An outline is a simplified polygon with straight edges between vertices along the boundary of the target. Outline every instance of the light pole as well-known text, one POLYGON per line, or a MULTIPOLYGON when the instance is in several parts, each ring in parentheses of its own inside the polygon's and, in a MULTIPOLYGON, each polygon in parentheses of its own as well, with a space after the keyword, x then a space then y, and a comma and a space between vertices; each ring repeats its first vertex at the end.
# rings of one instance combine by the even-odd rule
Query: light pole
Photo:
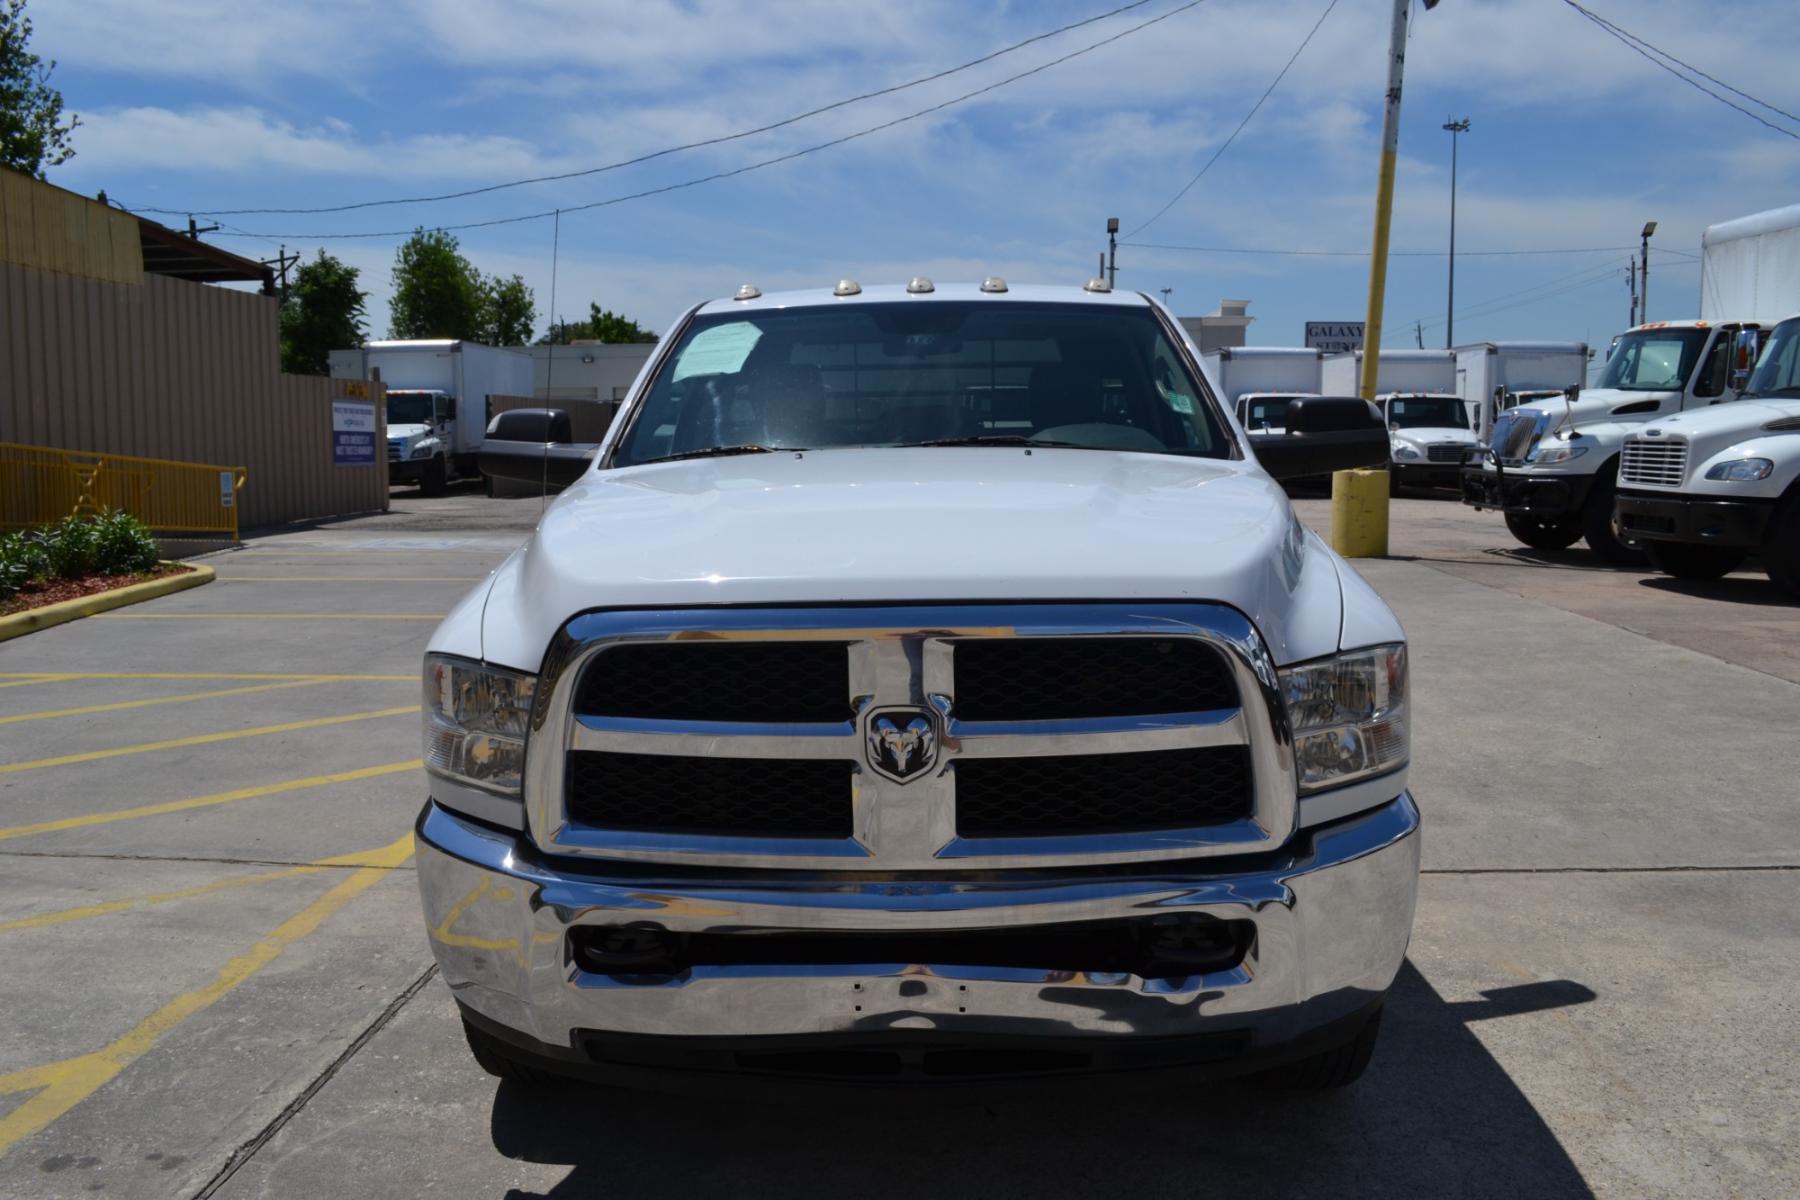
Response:
POLYGON ((1648 241, 1657 229, 1657 221, 1647 221, 1643 227, 1641 234, 1641 259, 1639 273, 1640 323, 1648 322, 1648 241))
POLYGON ((1112 217, 1107 219, 1107 229, 1109 244, 1109 257, 1107 274, 1108 284, 1116 286, 1116 242, 1120 224, 1119 218, 1112 217))
POLYGON ((1448 286, 1446 336, 1446 349, 1454 346, 1454 294, 1457 149, 1458 135, 1467 132, 1470 127, 1470 120, 1466 117, 1460 120, 1449 120, 1441 127, 1452 135, 1452 166, 1450 220, 1448 286))
POLYGON ((1168 287, 1164 287, 1160 289, 1166 308, 1172 291, 1172 288, 1168 287))

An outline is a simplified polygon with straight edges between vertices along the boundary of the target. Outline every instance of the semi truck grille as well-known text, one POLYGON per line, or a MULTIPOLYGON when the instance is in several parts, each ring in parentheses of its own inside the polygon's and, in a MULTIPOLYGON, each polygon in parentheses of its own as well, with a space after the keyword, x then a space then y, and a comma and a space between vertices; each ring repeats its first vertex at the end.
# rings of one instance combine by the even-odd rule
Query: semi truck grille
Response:
POLYGON ((690 641, 622 645, 594 658, 584 673, 577 706, 582 713, 617 717, 695 721, 787 723, 847 722, 852 715, 845 642, 754 642, 690 641))
POLYGON ((1190 638, 1105 639, 1101 638, 994 639, 960 641, 954 649, 955 695, 953 712, 959 719, 973 721, 1008 721, 1121 716, 1200 711, 1237 706, 1237 694, 1226 663, 1213 648, 1190 638))
POLYGON ((1427 446, 1427 461, 1435 463, 1460 463, 1468 446, 1456 443, 1446 443, 1427 446))
POLYGON ((1256 630, 1237 611, 1210 604, 912 606, 593 613, 571 620, 548 657, 528 752, 526 796, 532 836, 550 853, 740 867, 933 870, 1141 861, 1254 851, 1284 843, 1297 815, 1293 762, 1272 664, 1256 630))
POLYGON ((569 755, 569 819, 590 827, 643 832, 808 838, 845 838, 851 835, 851 782, 855 764, 848 761, 678 757, 638 754, 574 752, 569 755))
POLYGON ((1496 420, 1491 447, 1501 461, 1509 465, 1522 463, 1529 452, 1538 430, 1540 413, 1536 410, 1520 408, 1501 414, 1496 420))
POLYGON ((1685 479, 1689 446, 1683 437, 1651 439, 1635 434, 1625 442, 1621 452, 1619 477, 1621 482, 1662 487, 1679 487, 1685 479))
POLYGON ((1123 754, 977 760, 959 763, 956 769, 957 832, 964 837, 1044 836, 1189 828, 1245 818, 1252 808, 1248 754, 1244 746, 1218 747, 1123 754))
POLYGON ((388 444, 388 461, 391 463, 401 461, 402 451, 402 447, 400 443, 390 441, 388 444))

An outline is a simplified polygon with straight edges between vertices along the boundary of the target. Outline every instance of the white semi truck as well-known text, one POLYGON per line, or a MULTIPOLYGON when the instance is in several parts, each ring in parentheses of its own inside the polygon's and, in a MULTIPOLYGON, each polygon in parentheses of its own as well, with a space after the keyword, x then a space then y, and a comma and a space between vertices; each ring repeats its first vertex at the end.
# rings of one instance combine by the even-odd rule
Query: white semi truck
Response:
POLYGON ((1248 430, 1277 432, 1283 428, 1287 403, 1296 398, 1321 394, 1322 351, 1310 347, 1231 347, 1208 353, 1202 356, 1202 366, 1215 385, 1222 400, 1232 406, 1240 424, 1248 430))
POLYGON ((1455 348, 1457 391, 1469 408, 1476 435, 1485 440, 1490 435, 1497 414, 1521 404, 1556 398, 1571 387, 1580 387, 1585 382, 1589 353, 1586 343, 1553 341, 1480 342, 1455 348))
POLYGON ((435 339, 375 341, 357 349, 332 352, 330 366, 333 377, 369 379, 378 377, 387 387, 388 450, 390 482, 416 482, 429 494, 440 493, 451 479, 476 476, 483 434, 491 416, 491 396, 531 396, 533 392, 533 360, 529 354, 463 340, 435 339))

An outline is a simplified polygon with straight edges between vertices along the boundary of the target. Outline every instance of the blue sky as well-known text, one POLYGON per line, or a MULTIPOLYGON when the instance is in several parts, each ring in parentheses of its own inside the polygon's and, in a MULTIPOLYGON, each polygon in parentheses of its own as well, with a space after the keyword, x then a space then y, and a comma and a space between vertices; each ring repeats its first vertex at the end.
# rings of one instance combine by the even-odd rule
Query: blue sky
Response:
MULTIPOLYGON (((1123 0, 632 0, 628 2, 447 0, 33 0, 36 52, 59 60, 55 81, 81 119, 74 160, 49 172, 52 183, 146 208, 306 207, 442 192, 598 164, 764 124, 843 97, 919 77, 1107 9, 1123 0)), ((1131 36, 974 100, 817 154, 723 181, 563 217, 555 308, 578 317, 592 300, 662 329, 689 303, 753 280, 765 289, 911 277, 1078 283, 1091 276, 1112 214, 1131 232, 1163 205, 1235 127, 1325 9, 1327 0, 1209 0, 1131 36)), ((1654 218, 1651 317, 1696 316, 1699 237, 1705 225, 1800 200, 1800 141, 1775 134, 1660 72, 1556 0, 1449 0, 1416 16, 1408 60, 1393 247, 1442 252, 1448 235, 1449 117, 1471 117, 1458 174, 1458 251, 1624 247, 1654 218)), ((1361 319, 1366 299, 1367 259, 1198 253, 1156 246, 1365 251, 1369 242, 1387 35, 1388 0, 1339 0, 1292 72, 1214 168, 1165 216, 1120 248, 1119 285, 1170 293, 1178 312, 1207 313, 1225 296, 1251 300, 1251 344, 1297 344, 1305 319, 1361 319)), ((1154 1, 931 84, 851 106, 769 133, 590 177, 449 201, 325 215, 232 215, 214 241, 255 257, 323 246, 363 270, 373 336, 385 334, 394 237, 326 241, 318 235, 465 223, 573 206, 742 166, 875 125, 1023 71, 1175 8, 1184 0, 1154 1)), ((1626 320, 1625 250, 1596 253, 1458 257, 1456 339, 1565 338, 1604 343, 1626 320)), ((1800 112, 1793 0, 1594 0, 1587 6, 1688 62, 1790 112, 1800 112)), ((550 317, 552 222, 537 220, 459 233, 468 256, 486 273, 521 273, 536 292, 541 325, 550 317)), ((1445 258, 1394 258, 1387 301, 1388 344, 1443 344, 1445 258)))

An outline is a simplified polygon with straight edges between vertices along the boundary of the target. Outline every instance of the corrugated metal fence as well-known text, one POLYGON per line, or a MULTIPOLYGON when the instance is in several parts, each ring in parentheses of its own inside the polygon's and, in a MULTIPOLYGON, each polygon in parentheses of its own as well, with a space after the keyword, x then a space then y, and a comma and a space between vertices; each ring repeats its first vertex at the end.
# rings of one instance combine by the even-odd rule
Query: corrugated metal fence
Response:
POLYGON ((245 527, 387 508, 388 491, 383 393, 380 384, 279 374, 278 308, 272 297, 145 274, 136 285, 0 261, 0 442, 198 462, 243 464, 248 480, 238 497, 245 527), (334 454, 332 400, 348 397, 372 403, 375 428, 373 463, 338 466, 334 454))

